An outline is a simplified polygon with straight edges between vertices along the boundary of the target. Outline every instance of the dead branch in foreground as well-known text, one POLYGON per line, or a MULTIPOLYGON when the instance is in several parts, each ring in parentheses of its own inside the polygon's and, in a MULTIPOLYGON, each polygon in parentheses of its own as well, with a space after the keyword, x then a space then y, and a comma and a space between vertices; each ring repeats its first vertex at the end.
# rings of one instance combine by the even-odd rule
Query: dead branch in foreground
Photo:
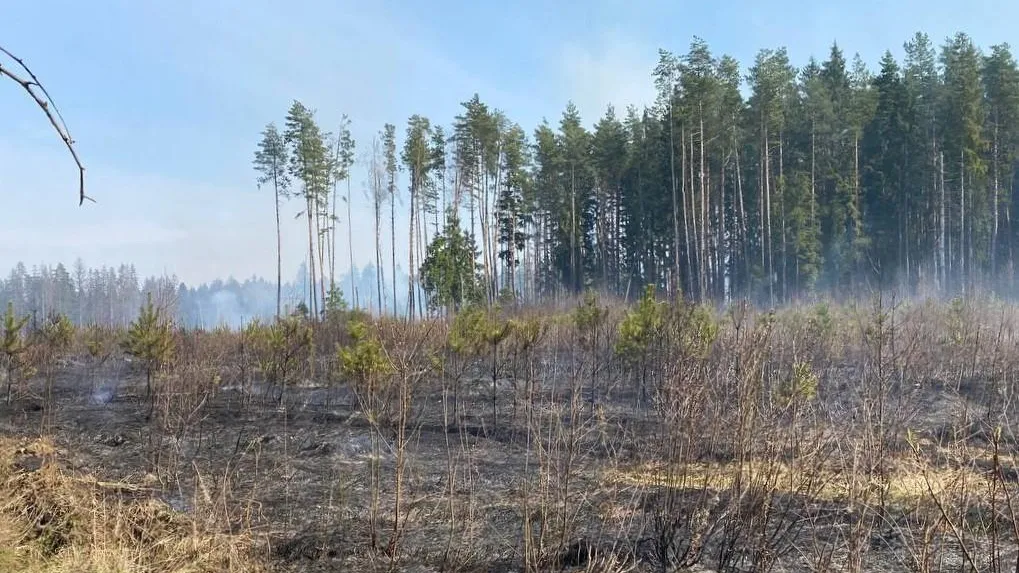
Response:
POLYGON ((4 67, 0 61, 0 75, 6 76, 20 85, 28 92, 47 116, 50 122, 69 150, 79 170, 79 205, 83 204, 85 198, 95 203, 95 200, 85 194, 84 177, 85 169, 77 153, 64 120, 52 98, 33 72, 29 69, 22 59, 16 56, 0 45, 0 51, 19 65, 30 78, 26 79, 4 67))

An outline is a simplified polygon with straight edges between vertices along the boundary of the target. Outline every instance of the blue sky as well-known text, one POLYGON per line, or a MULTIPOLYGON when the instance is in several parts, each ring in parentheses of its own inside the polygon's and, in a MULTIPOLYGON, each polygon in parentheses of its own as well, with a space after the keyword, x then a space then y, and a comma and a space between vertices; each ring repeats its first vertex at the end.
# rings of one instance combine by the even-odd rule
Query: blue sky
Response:
MULTIPOLYGON (((134 262, 142 274, 170 272, 189 282, 231 276, 274 275, 275 241, 271 195, 256 190, 250 159, 264 123, 281 120, 293 98, 317 110, 324 129, 335 130, 342 114, 350 115, 360 151, 385 122, 395 123, 401 136, 408 116, 418 112, 446 125, 475 92, 530 132, 543 116, 555 121, 570 99, 592 123, 610 102, 620 108, 653 100, 651 73, 659 47, 684 53, 693 35, 702 36, 716 53, 730 53, 746 66, 759 48, 786 46, 796 66, 812 55, 823 59, 833 40, 874 66, 886 48, 901 56, 903 42, 920 29, 939 42, 956 31, 966 31, 984 48, 1003 41, 1015 45, 1019 2, 980 0, 962 3, 943 0, 858 1, 718 2, 592 0, 588 2, 328 1, 108 1, 88 2, 9 2, 0 21, 0 44, 26 59, 60 105, 87 167, 87 187, 98 203, 77 207, 75 167, 41 113, 13 81, 0 82, 0 270, 16 263, 70 263, 79 255, 90 265, 134 262)), ((372 222, 361 192, 365 172, 354 172, 356 206, 353 227, 356 265, 373 261, 372 222)), ((293 275, 303 253, 299 222, 289 221, 284 230, 284 272, 293 275)), ((300 208, 296 202, 286 207, 291 216, 300 208)))

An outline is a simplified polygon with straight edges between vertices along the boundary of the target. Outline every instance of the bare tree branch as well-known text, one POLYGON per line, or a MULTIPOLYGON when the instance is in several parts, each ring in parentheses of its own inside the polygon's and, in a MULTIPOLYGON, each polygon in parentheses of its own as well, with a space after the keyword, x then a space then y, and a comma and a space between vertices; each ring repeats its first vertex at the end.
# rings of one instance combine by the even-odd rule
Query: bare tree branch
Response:
POLYGON ((81 162, 74 146, 74 141, 70 136, 67 126, 55 103, 45 88, 34 74, 27 66, 22 59, 16 56, 0 45, 0 51, 19 65, 30 78, 26 80, 18 74, 6 68, 0 62, 0 76, 6 76, 20 85, 30 94, 37 104, 44 112, 70 152, 79 170, 79 206, 87 199, 95 203, 95 200, 85 194, 84 177, 85 168, 81 162))

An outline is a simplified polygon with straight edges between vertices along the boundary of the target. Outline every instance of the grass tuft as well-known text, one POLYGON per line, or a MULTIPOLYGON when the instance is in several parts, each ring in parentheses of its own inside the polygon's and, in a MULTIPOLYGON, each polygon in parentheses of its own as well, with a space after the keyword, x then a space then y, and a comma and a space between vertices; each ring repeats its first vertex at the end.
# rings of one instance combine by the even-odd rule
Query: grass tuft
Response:
POLYGON ((249 534, 227 535, 203 527, 191 516, 177 512, 154 497, 146 488, 131 483, 101 482, 89 476, 76 475, 60 466, 57 449, 47 440, 23 441, 0 438, 0 571, 19 571, 27 573, 160 573, 164 572, 189 573, 254 572, 265 571, 266 567, 253 553, 258 541, 249 534))

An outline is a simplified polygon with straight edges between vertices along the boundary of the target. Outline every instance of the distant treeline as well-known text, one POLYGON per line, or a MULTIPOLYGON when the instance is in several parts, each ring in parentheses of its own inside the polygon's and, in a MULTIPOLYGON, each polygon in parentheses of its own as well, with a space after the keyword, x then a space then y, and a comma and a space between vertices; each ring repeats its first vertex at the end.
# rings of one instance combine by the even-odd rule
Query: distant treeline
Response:
MULTIPOLYGON (((4 309, 10 301, 20 315, 28 315, 39 321, 52 313, 64 314, 78 325, 93 324, 125 325, 134 320, 147 297, 151 295, 155 304, 171 314, 183 326, 211 328, 222 325, 236 328, 255 318, 269 320, 274 317, 276 306, 276 284, 257 276, 240 281, 233 278, 188 287, 174 275, 158 277, 141 277, 132 263, 109 267, 89 268, 79 259, 68 269, 64 264, 27 266, 19 262, 0 283, 0 304, 4 309)), ((303 266, 297 273, 298 279, 283 285, 284 312, 292 312, 305 297, 306 271, 303 266)), ((355 269, 356 280, 352 283, 349 273, 337 279, 340 284, 351 285, 359 292, 375 293, 375 269, 367 268, 360 272, 355 269)), ((347 304, 353 307, 353 297, 343 294, 347 304)), ((406 294, 397 298, 401 305, 405 304, 406 294)), ((360 302, 362 307, 369 306, 366 298, 360 302)))

